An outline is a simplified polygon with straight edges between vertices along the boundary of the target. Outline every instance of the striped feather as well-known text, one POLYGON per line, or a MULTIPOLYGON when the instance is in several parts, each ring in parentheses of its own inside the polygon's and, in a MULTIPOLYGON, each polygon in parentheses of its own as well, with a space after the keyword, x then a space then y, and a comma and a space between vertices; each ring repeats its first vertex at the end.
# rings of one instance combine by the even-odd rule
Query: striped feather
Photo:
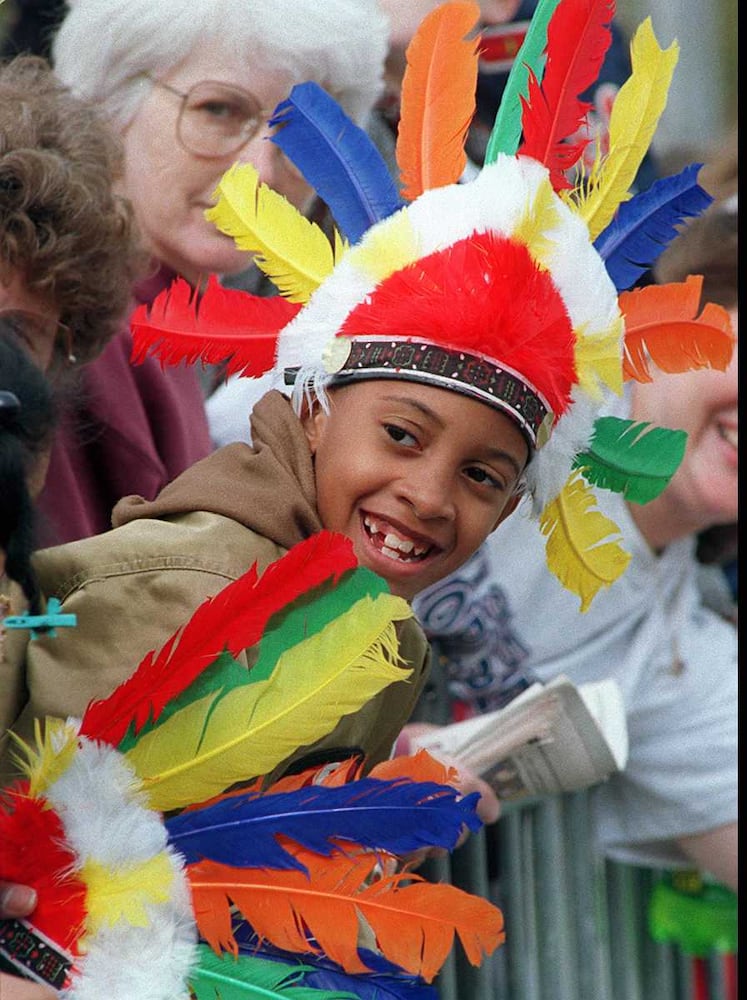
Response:
POLYGON ((408 678, 412 671, 399 666, 394 622, 411 617, 412 611, 405 600, 384 593, 375 599, 365 598, 318 633, 282 654, 270 678, 245 684, 217 697, 212 695, 188 705, 139 740, 126 756, 141 778, 152 808, 166 811, 207 799, 235 783, 268 773, 292 755, 299 746, 311 744, 331 732, 343 716, 354 712, 389 684, 408 678))

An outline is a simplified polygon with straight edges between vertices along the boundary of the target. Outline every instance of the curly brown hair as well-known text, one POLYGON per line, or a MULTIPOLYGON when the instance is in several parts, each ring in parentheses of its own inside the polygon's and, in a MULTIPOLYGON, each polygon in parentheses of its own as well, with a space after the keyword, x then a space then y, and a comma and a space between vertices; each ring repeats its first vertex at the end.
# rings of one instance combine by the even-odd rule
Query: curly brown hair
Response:
POLYGON ((71 349, 79 363, 94 358, 123 324, 132 305, 132 286, 145 272, 147 259, 140 244, 129 202, 113 193, 112 184, 121 174, 122 155, 118 140, 94 108, 69 94, 43 59, 22 55, 0 65, 0 281, 20 273, 28 290, 59 310, 61 321, 71 330, 71 344, 56 344, 56 354, 66 356, 71 349))

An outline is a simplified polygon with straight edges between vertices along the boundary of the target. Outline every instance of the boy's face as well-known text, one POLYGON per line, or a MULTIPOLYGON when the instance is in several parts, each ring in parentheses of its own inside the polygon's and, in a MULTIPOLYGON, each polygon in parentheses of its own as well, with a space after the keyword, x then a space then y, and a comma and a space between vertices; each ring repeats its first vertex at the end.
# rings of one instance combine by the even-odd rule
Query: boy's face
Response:
POLYGON ((459 568, 516 505, 513 490, 528 459, 528 445, 514 422, 492 407, 452 391, 402 380, 371 380, 331 390, 329 415, 318 406, 302 419, 315 463, 318 506, 323 526, 351 537, 359 562, 387 580, 393 593, 410 600, 420 591, 459 568))

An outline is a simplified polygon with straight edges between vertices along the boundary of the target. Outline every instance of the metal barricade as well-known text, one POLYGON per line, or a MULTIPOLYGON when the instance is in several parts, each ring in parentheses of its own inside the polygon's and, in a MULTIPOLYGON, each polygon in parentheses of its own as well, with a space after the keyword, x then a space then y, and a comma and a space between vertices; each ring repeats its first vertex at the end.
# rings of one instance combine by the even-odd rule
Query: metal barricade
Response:
POLYGON ((732 981, 728 959, 715 954, 702 961, 683 954, 677 946, 655 942, 649 933, 647 919, 651 889, 659 873, 602 859, 593 850, 588 793, 579 792, 506 808, 499 822, 468 839, 450 858, 429 860, 427 874, 430 879, 450 882, 500 905, 505 919, 506 943, 478 968, 470 966, 458 945, 437 980, 440 1000, 736 1000, 736 983, 732 981))

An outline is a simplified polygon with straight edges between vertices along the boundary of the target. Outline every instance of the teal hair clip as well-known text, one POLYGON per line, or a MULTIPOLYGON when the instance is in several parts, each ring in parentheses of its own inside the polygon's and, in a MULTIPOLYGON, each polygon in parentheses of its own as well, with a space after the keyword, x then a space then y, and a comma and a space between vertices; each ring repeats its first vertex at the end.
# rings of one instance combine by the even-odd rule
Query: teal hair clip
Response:
POLYGON ((60 613, 60 601, 54 597, 49 599, 47 606, 47 613, 39 615, 26 615, 10 616, 4 619, 2 623, 5 628, 18 629, 30 629, 32 640, 42 635, 55 637, 57 627, 75 627, 77 623, 77 615, 60 613))

